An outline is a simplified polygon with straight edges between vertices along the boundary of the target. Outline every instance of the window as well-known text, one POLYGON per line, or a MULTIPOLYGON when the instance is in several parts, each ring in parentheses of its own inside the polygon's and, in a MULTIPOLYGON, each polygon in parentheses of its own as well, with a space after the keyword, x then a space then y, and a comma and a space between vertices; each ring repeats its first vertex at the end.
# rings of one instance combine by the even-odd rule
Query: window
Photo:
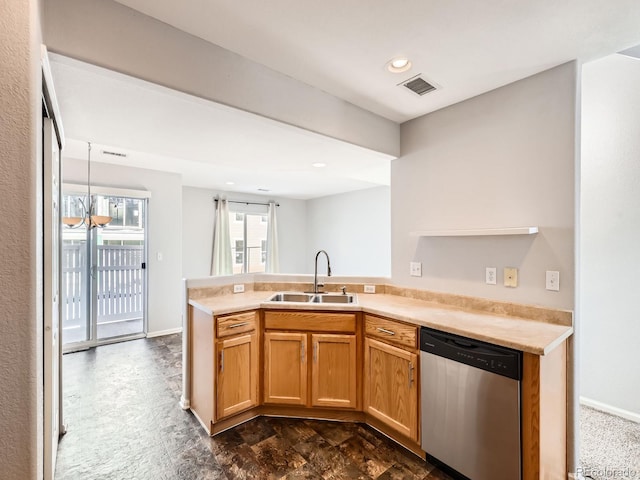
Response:
POLYGON ((235 240, 234 254, 235 260, 235 264, 238 265, 243 265, 244 263, 244 240, 235 240))
POLYGON ((112 227, 121 227, 128 230, 133 229, 140 229, 144 228, 142 215, 140 213, 142 210, 142 204, 143 200, 134 198, 110 197, 104 199, 105 206, 108 210, 112 220, 109 225, 112 227))
POLYGON ((230 212, 230 237, 235 240, 232 244, 233 249, 234 265, 233 274, 246 273, 257 273, 265 271, 267 226, 266 215, 241 212, 230 212))

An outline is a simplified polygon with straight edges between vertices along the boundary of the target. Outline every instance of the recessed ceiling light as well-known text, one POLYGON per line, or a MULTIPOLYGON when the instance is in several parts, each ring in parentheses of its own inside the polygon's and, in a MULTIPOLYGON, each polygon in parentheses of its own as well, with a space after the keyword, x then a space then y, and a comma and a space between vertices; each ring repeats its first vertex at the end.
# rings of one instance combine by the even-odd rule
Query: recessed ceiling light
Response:
POLYGON ((322 168, 327 166, 327 164, 322 162, 316 162, 312 164, 312 166, 318 168, 322 168))
POLYGON ((404 72, 408 70, 412 67, 412 63, 408 58, 404 57, 397 57, 387 62, 386 66, 389 71, 393 73, 399 73, 404 72))
POLYGON ((227 180, 226 185, 233 185, 236 183, 232 181, 228 181, 227 180))

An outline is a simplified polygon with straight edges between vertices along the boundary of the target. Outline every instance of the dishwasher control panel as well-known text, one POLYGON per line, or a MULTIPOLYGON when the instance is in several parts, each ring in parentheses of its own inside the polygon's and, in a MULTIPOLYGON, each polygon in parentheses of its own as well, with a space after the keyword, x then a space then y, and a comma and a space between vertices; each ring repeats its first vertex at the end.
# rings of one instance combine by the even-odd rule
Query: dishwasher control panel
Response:
POLYGON ((522 372, 522 352, 504 347, 497 346, 492 344, 436 330, 421 326, 420 337, 420 347, 421 351, 460 362, 487 371, 517 380, 521 380, 522 372))

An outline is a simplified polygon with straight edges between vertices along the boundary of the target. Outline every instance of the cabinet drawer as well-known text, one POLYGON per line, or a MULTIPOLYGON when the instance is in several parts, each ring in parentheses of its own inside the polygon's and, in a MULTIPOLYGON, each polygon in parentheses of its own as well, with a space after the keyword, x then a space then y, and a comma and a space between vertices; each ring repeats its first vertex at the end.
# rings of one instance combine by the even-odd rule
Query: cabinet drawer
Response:
POLYGON ((264 319, 264 328, 274 330, 300 330, 318 332, 336 332, 355 333, 356 327, 356 315, 353 313, 334 313, 298 312, 266 311, 264 319))
POLYGON ((239 334, 256 330, 258 313, 257 311, 248 312, 218 317, 216 318, 217 331, 217 337, 219 338, 239 334))
POLYGON ((417 349, 417 327, 400 323, 395 321, 369 315, 365 315, 365 335, 383 340, 387 342, 405 346, 415 349, 417 349))

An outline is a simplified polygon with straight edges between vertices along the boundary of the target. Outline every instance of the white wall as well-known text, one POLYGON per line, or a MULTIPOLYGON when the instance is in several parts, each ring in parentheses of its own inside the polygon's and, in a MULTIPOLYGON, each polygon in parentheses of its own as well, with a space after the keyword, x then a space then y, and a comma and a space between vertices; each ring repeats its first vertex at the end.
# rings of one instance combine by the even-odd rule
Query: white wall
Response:
MULTIPOLYGON (((303 273, 305 266, 305 251, 307 237, 306 228, 306 202, 301 200, 271 198, 260 196, 190 187, 183 187, 182 202, 182 230, 183 234, 182 265, 182 277, 187 278, 197 278, 210 276, 214 211, 215 205, 212 199, 217 196, 233 200, 265 203, 272 199, 280 204, 277 210, 280 273, 303 273)), ((237 205, 230 205, 230 209, 239 208, 247 211, 266 212, 266 207, 237 205)))
POLYGON ((399 126, 391 121, 229 51, 181 31, 111 0, 46 0, 45 5, 45 41, 51 51, 171 88, 271 118, 351 143, 395 156, 399 154, 399 126))
POLYGON ((3 2, 0 17, 0 169, 0 260, 0 432, 0 465, 2 478, 13 479, 41 478, 43 470, 42 426, 43 420, 42 283, 43 279, 42 230, 42 147, 40 41, 40 5, 34 0, 21 2, 3 2))
POLYGON ((640 330, 638 299, 640 289, 640 60, 620 55, 615 55, 584 65, 582 76, 582 125, 581 232, 580 237, 581 261, 581 396, 634 414, 640 420, 640 371, 636 357, 640 330))
MULTIPOLYGON (((182 324, 181 288, 182 252, 181 210, 182 196, 181 177, 177 174, 92 162, 91 167, 92 185, 126 188, 151 191, 148 210, 148 230, 147 235, 149 256, 147 265, 148 271, 148 332, 151 333, 180 328, 182 324), (157 259, 158 252, 162 253, 162 262, 157 259)), ((64 158, 63 163, 63 181, 70 183, 86 183, 87 173, 86 161, 64 158)))
POLYGON ((391 203, 392 233, 392 281, 400 285, 521 303, 573 309, 574 299, 574 174, 576 122, 576 68, 574 63, 569 63, 408 122, 401 126, 401 158, 392 162, 391 203), (436 229, 492 228, 523 225, 540 226, 540 233, 534 236, 502 237, 416 238, 410 236, 410 231, 436 229), (519 268, 519 287, 514 289, 502 286, 502 269, 507 266, 519 268), (560 292, 545 291, 545 270, 560 270, 560 292), (488 265, 498 267, 498 286, 484 283, 485 269, 488 265), (422 278, 409 277, 409 261, 422 261, 422 278))
MULTIPOLYGON (((316 252, 324 248, 330 256, 333 275, 390 276, 391 271, 390 198, 390 187, 376 187, 363 190, 313 199, 307 202, 307 219, 308 243, 305 256, 306 273, 314 272, 314 261, 316 252)), ((322 257, 318 269, 323 275, 326 271, 325 261, 322 257)))

